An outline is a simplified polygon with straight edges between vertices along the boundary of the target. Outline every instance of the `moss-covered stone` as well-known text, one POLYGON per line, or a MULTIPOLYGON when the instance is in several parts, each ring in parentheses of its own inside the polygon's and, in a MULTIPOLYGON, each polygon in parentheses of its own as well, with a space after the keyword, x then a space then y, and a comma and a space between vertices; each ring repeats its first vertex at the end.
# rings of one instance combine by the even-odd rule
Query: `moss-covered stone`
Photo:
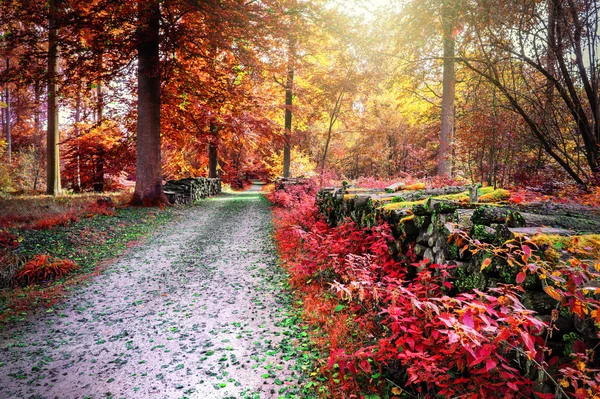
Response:
POLYGON ((459 249, 455 242, 452 242, 448 247, 448 259, 453 260, 458 259, 459 257, 459 249))
POLYGON ((495 230, 488 226, 482 225, 474 225, 473 228, 472 237, 477 240, 488 243, 493 243, 496 239, 495 230))
POLYGON ((477 289, 482 290, 486 288, 487 284, 487 280, 485 276, 479 272, 469 273, 463 268, 459 268, 456 273, 456 279, 455 284, 456 288, 462 291, 477 289))
MULTIPOLYGON (((511 195, 509 191, 504 189, 500 189, 494 190, 492 190, 484 194, 479 196, 479 202, 486 203, 490 203, 502 201, 508 199, 511 195)), ((488 187, 485 188, 488 189, 488 187)))

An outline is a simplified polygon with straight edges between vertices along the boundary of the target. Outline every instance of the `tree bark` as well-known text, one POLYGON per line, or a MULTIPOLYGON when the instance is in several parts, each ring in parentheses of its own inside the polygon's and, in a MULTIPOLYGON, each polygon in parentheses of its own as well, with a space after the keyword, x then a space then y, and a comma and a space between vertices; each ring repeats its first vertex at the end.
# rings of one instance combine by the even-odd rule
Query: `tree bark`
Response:
POLYGON ((80 155, 80 147, 79 145, 80 129, 79 125, 81 117, 81 88, 78 84, 76 96, 75 113, 75 123, 74 130, 77 141, 76 169, 75 179, 74 186, 74 192, 78 193, 81 192, 81 178, 80 155))
POLYGON ((438 176, 452 178, 452 145, 454 129, 454 111, 455 89, 456 80, 455 73, 455 37, 454 32, 456 13, 447 0, 442 6, 443 52, 443 88, 442 99, 441 122, 441 129, 437 171, 438 176))
POLYGON ((40 179, 40 171, 42 164, 42 153, 41 148, 42 144, 43 134, 41 126, 40 109, 40 95, 41 89, 39 80, 36 80, 34 86, 34 99, 35 103, 34 116, 34 131, 36 142, 36 147, 34 165, 34 177, 33 190, 36 191, 37 189, 38 182, 40 179))
MULTIPOLYGON (((98 143, 97 149, 95 174, 94 189, 95 192, 103 192, 105 183, 104 176, 104 164, 105 166, 104 157, 104 149, 102 144, 98 143)), ((102 81, 100 77, 99 77, 96 84, 96 95, 97 99, 96 110, 96 118, 97 128, 100 129, 103 119, 103 107, 104 103, 102 81)), ((102 71, 103 56, 101 51, 97 59, 97 73, 100 75, 102 71)))
POLYGON ((48 47, 47 112, 47 194, 55 196, 61 194, 60 160, 59 162, 59 128, 58 105, 57 93, 58 91, 58 74, 59 68, 58 59, 58 24, 56 14, 60 0, 49 0, 49 22, 48 47))
POLYGON ((159 0, 148 1, 138 0, 139 24, 137 33, 138 69, 137 73, 138 83, 138 113, 137 136, 136 181, 134 194, 130 203, 134 205, 151 206, 168 204, 162 185, 160 126, 160 70, 159 47, 160 12, 159 0))
POLYGON ((211 139, 209 143, 209 169, 208 178, 218 178, 218 149, 217 142, 218 127, 215 123, 211 122, 210 125, 210 130, 213 137, 211 139))
MULTIPOLYGON (((6 106, 5 113, 6 117, 5 122, 6 135, 7 143, 7 155, 9 164, 12 163, 12 148, 11 125, 11 108, 10 91, 8 83, 6 84, 5 93, 6 106)), ((10 68, 10 60, 7 56, 6 61, 6 69, 7 74, 10 68)))
POLYGON ((342 104, 345 93, 345 87, 341 89, 341 90, 331 111, 330 116, 325 147, 322 159, 321 179, 321 183, 323 183, 323 178, 326 166, 326 162, 329 148, 331 140, 332 132, 334 126, 338 119, 342 104))
POLYGON ((292 36, 289 39, 287 75, 285 94, 285 127, 284 140, 283 163, 283 177, 288 178, 290 177, 291 156, 291 145, 292 123, 293 88, 294 76, 294 68, 296 39, 292 36))

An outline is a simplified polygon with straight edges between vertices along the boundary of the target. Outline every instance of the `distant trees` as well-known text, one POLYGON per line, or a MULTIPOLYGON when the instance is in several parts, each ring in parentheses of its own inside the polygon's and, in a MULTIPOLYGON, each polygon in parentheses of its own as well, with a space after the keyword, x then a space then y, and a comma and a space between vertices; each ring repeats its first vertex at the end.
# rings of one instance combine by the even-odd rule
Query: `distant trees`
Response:
MULTIPOLYGON (((98 0, 72 4, 63 0, 51 0, 46 5, 41 2, 5 2, 0 5, 0 26, 7 29, 2 31, 0 55, 20 59, 11 72, 0 68, 0 82, 4 89, 5 82, 35 84, 35 94, 28 103, 18 104, 17 111, 22 112, 27 107, 35 108, 38 96, 47 95, 48 112, 35 112, 35 128, 44 117, 48 126, 46 140, 47 192, 56 196, 61 190, 61 169, 68 174, 63 183, 77 191, 93 188, 101 192, 105 186, 105 175, 111 173, 114 180, 120 173, 112 155, 112 148, 125 148, 132 137, 127 131, 137 130, 137 159, 136 190, 132 202, 136 204, 163 203, 162 186, 164 162, 174 162, 166 168, 171 177, 195 171, 217 175, 216 161, 208 168, 206 159, 217 160, 217 149, 233 143, 233 137, 243 138, 235 141, 255 150, 261 140, 271 139, 274 132, 265 112, 271 105, 263 104, 259 111, 257 86, 263 78, 261 70, 274 38, 283 31, 279 27, 276 1, 242 4, 234 1, 206 2, 175 1, 171 2, 121 2, 114 0, 98 0), (59 125, 58 106, 71 111, 70 129, 59 125), (204 144, 205 152, 192 151, 188 143, 204 144), (195 123, 183 124, 175 119, 182 117, 195 123), (123 135, 120 143, 112 141, 119 132, 123 135), (137 92, 137 101, 132 101, 131 92, 137 92), (58 57, 58 42, 63 57, 58 57), (95 136, 97 146, 90 146, 95 136), (46 90, 37 89, 43 82, 46 90), (137 83, 133 70, 137 67, 137 83)), ((129 172, 128 157, 122 157, 121 170, 129 172)), ((17 146, 21 154, 24 141, 19 136, 17 146)), ((234 164, 225 160, 221 166, 227 169, 234 164)), ((20 119, 18 132, 24 126, 20 119)))
POLYGON ((221 177, 238 185, 252 173, 292 175, 293 164, 303 170, 316 162, 324 175, 355 176, 362 174, 390 176, 406 173, 421 177, 440 176, 503 184, 548 170, 551 177, 559 169, 579 184, 599 183, 600 101, 598 90, 598 4, 592 0, 555 0, 529 1, 429 0, 392 3, 368 23, 328 1, 274 0, 240 3, 236 1, 141 1, 93 0, 86 2, 54 1, 0 2, 0 83, 3 95, 3 158, 13 157, 8 169, 15 188, 38 188, 46 183, 47 193, 58 194, 62 187, 76 191, 111 189, 117 179, 137 177, 133 204, 163 204, 162 180, 203 174, 221 177), (135 156, 115 157, 115 152, 135 149, 135 156), (297 154, 303 161, 294 163, 291 154, 297 154))
POLYGON ((568 174, 577 183, 597 183, 600 170, 600 127, 599 54, 600 38, 599 33, 600 5, 595 0, 550 0, 535 2, 514 0, 493 5, 488 2, 477 3, 471 10, 470 35, 476 54, 466 48, 460 52, 460 59, 469 68, 483 77, 498 89, 527 125, 533 137, 538 140, 542 147, 568 174))

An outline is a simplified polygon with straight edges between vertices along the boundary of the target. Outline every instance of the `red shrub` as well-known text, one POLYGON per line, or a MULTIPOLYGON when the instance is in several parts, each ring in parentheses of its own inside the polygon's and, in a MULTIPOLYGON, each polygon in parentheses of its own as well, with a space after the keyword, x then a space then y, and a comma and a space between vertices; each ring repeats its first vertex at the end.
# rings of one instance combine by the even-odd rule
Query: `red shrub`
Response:
POLYGON ((16 274, 14 278, 16 283, 20 285, 26 285, 37 284, 64 277, 65 275, 74 270, 78 269, 78 265, 74 261, 62 259, 57 259, 53 258, 48 255, 38 254, 24 265, 16 274))
POLYGON ((275 204, 274 221, 280 256, 289 272, 292 286, 304 294, 304 319, 317 327, 313 340, 324 353, 329 353, 328 362, 322 371, 329 375, 329 391, 345 397, 359 390, 377 392, 386 385, 379 376, 384 368, 388 370, 401 369, 396 373, 387 372, 388 378, 414 392, 416 397, 512 398, 521 397, 551 398, 555 395, 534 392, 534 383, 517 364, 529 361, 533 366, 546 367, 548 351, 540 332, 548 327, 519 301, 520 287, 504 286, 484 292, 462 293, 452 297, 447 295, 453 289, 447 266, 413 264, 415 258, 410 250, 400 259, 394 259, 388 246, 393 240, 388 226, 384 224, 363 230, 350 221, 332 229, 319 218, 313 197, 289 188, 269 196, 275 204), (407 269, 412 266, 422 269, 414 279, 408 279, 407 269), (337 294, 338 301, 330 301, 331 290, 337 294))

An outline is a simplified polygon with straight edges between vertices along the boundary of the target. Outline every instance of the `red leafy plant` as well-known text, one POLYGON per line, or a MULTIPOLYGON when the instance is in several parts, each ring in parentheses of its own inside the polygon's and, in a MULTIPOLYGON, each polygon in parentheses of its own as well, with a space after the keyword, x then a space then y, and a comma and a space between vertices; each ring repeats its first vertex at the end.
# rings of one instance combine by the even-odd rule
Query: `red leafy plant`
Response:
MULTIPOLYGON (((287 188, 270 196, 275 203, 274 218, 279 252, 293 285, 303 298, 304 308, 303 317, 314 326, 313 341, 319 350, 330 355, 321 362, 323 374, 329 375, 327 389, 336 397, 361 397, 356 392, 386 393, 393 397, 405 390, 417 397, 510 398, 554 398, 554 393, 538 392, 538 382, 553 381, 547 370, 557 359, 546 360, 550 354, 542 334, 550 328, 521 303, 520 296, 523 290, 521 286, 503 285, 484 291, 466 292, 450 296, 454 291, 448 266, 414 264, 414 254, 410 248, 399 259, 392 256, 390 245, 395 245, 389 226, 383 224, 368 228, 360 228, 349 221, 332 228, 319 218, 313 195, 298 195, 299 188, 287 188), (408 271, 414 267, 421 271, 413 278, 408 271), (330 301, 331 293, 337 294, 337 301, 330 301)), ((567 392, 564 385, 556 384, 553 389, 567 397, 594 397, 593 390, 567 392)), ((576 368, 562 368, 571 384, 584 377, 576 374, 576 368)), ((586 387, 596 386, 587 381, 586 387)))
POLYGON ((23 266, 15 275, 14 279, 17 284, 22 285, 26 285, 39 284, 48 281, 61 278, 74 270, 78 269, 77 263, 71 260, 53 258, 48 255, 42 254, 36 255, 23 266))

